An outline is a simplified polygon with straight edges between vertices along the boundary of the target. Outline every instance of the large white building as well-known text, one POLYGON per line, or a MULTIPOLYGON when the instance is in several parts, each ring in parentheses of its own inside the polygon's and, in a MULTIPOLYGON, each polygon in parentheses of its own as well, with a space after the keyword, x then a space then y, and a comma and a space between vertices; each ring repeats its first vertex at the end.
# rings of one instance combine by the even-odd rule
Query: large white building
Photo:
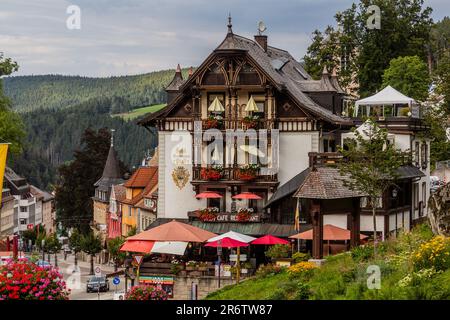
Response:
MULTIPOLYGON (((159 156, 158 219, 160 223, 174 218, 189 220, 193 224, 217 233, 233 230, 256 236, 270 233, 285 238, 295 233, 294 226, 296 199, 292 196, 309 179, 315 165, 328 163, 352 127, 363 124, 361 117, 349 118, 346 94, 339 85, 336 74, 324 69, 321 79, 315 81, 287 51, 270 46, 266 35, 259 34, 250 39, 234 34, 230 21, 225 39, 187 79, 183 79, 180 68, 167 88, 168 104, 165 108, 144 118, 139 124, 148 127, 157 127, 159 140, 158 147, 159 156), (258 195, 261 199, 237 200, 232 197, 247 192, 258 195), (205 191, 217 192, 221 198, 209 198, 205 191), (219 210, 211 215, 205 214, 211 206, 219 210), (244 212, 253 209, 250 219, 244 212), (267 132, 267 138, 259 135, 267 132)), ((410 227, 412 221, 426 214, 426 204, 429 194, 429 141, 420 138, 419 133, 426 129, 417 116, 396 112, 379 118, 381 125, 387 127, 399 149, 411 149, 416 156, 414 163, 401 168, 401 187, 392 194, 386 194, 377 213, 378 228, 383 238, 393 231, 410 227)), ((349 229, 354 225, 345 198, 329 207, 321 206, 323 222, 349 229)), ((371 220, 362 200, 355 196, 361 203, 358 226, 361 232, 372 232, 371 220)), ((311 228, 310 206, 304 203, 301 213, 301 229, 311 228)), ((334 179, 325 169, 323 179, 334 179)), ((395 105, 394 109, 406 106, 395 105)))

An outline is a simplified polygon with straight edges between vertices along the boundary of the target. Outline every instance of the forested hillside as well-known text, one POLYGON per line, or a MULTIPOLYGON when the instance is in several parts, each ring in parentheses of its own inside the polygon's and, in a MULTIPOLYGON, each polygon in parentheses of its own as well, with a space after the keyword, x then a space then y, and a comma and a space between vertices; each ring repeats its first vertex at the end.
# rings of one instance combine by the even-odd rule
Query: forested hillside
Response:
MULTIPOLYGON (((20 111, 32 111, 38 109, 60 109, 75 106, 94 98, 103 97, 113 98, 114 97, 125 99, 129 105, 134 107, 151 105, 159 103, 165 102, 165 95, 164 88, 170 82, 173 77, 175 70, 165 70, 139 75, 102 78, 92 78, 77 76, 49 75, 24 76, 10 77, 4 79, 4 86, 5 94, 11 98, 13 109, 20 111)), ((187 77, 187 70, 183 70, 184 76, 187 77)), ((121 110, 113 113, 125 112, 129 110, 121 110)))
POLYGON ((71 160, 75 149, 79 148, 80 137, 85 129, 89 127, 96 129, 105 127, 116 130, 114 135, 115 146, 120 158, 128 167, 139 166, 146 152, 153 150, 157 142, 156 135, 139 126, 133 121, 126 121, 119 117, 110 117, 111 107, 114 103, 114 99, 102 97, 89 100, 72 107, 61 109, 45 109, 22 113, 22 117, 26 127, 27 135, 26 144, 22 155, 11 158, 11 165, 17 172, 26 177, 33 184, 49 190, 51 185, 55 181, 56 169, 63 162, 71 160))

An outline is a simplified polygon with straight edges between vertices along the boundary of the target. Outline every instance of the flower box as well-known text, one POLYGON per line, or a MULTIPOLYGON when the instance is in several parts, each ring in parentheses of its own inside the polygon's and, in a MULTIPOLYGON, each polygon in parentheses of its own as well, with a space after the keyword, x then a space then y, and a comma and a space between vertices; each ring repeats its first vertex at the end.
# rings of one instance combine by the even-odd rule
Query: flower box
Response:
POLYGON ((257 129, 259 124, 259 120, 257 117, 253 117, 249 116, 248 117, 244 117, 242 121, 243 125, 248 129, 257 129))
POLYGON ((253 209, 251 208, 246 208, 244 209, 239 209, 239 210, 236 216, 236 220, 240 222, 246 222, 250 221, 253 211, 253 209))
POLYGON ((217 167, 202 168, 200 174, 202 180, 215 181, 220 180, 223 176, 223 170, 222 168, 217 166, 217 167))
POLYGON ((223 122, 222 117, 218 116, 211 116, 206 120, 204 120, 203 124, 203 128, 204 130, 213 129, 221 129, 223 124, 223 122))
POLYGON ((197 216, 199 219, 200 220, 206 222, 211 222, 216 220, 219 209, 214 207, 209 207, 211 208, 206 208, 199 210, 197 216))
POLYGON ((251 181, 255 179, 256 179, 259 168, 260 169, 259 165, 255 164, 250 164, 245 166, 241 167, 237 173, 237 178, 242 181, 251 181))

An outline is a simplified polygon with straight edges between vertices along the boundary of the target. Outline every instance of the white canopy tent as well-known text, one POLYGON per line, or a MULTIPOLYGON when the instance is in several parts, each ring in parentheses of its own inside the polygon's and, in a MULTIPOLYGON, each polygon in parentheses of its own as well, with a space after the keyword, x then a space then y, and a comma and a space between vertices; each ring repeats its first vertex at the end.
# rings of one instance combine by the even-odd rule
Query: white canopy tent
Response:
POLYGON ((151 253, 173 254, 174 255, 184 255, 188 242, 168 241, 157 241, 156 243, 155 241, 153 248, 152 247, 151 253))
POLYGON ((256 239, 256 238, 243 234, 234 231, 230 231, 228 232, 223 234, 209 239, 207 242, 212 242, 223 239, 224 238, 230 238, 239 241, 247 243, 249 243, 256 239))
POLYGON ((394 105, 400 104, 407 105, 411 109, 413 105, 415 105, 418 103, 412 98, 408 97, 390 86, 388 86, 379 92, 373 95, 363 99, 357 100, 355 103, 354 117, 358 116, 359 106, 373 106, 394 105))

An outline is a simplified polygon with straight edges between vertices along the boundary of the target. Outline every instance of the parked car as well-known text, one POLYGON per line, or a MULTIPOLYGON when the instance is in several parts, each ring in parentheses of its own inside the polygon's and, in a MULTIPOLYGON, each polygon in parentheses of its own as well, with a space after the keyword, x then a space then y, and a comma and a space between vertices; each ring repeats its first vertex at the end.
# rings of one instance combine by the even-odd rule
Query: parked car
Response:
POLYGON ((95 276, 92 276, 88 279, 87 284, 86 291, 87 293, 92 292, 99 292, 97 291, 108 292, 109 290, 109 280, 104 276, 99 277, 95 276))
POLYGON ((40 260, 38 260, 35 264, 40 267, 45 268, 51 268, 52 266, 48 261, 40 260))

